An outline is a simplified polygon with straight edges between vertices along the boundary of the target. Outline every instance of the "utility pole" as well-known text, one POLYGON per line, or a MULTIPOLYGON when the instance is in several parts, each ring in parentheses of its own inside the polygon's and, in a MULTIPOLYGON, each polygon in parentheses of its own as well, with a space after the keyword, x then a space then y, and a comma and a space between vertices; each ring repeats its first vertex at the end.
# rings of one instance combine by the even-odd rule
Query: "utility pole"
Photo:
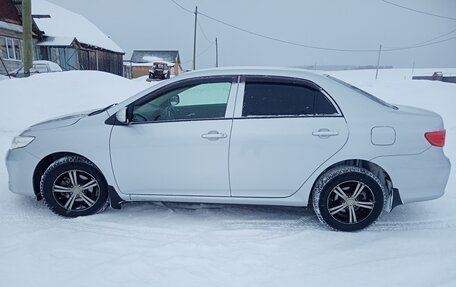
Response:
POLYGON ((216 67, 220 66, 219 65, 218 56, 218 40, 216 37, 215 41, 216 53, 216 67))
POLYGON ((31 0, 22 0, 22 13, 23 35, 23 54, 24 76, 26 77, 30 76, 30 70, 32 67, 33 58, 32 43, 32 25, 31 4, 31 0))
POLYGON ((375 79, 377 80, 378 76, 378 73, 380 62, 381 53, 382 49, 382 45, 380 44, 378 57, 377 66, 375 79))
POLYGON ((195 14, 194 32, 194 39, 193 56, 193 70, 196 70, 196 58, 197 40, 197 23, 198 11, 198 7, 196 6, 194 14, 195 14))
POLYGON ((415 61, 413 62, 412 71, 412 77, 414 73, 415 64, 415 61))

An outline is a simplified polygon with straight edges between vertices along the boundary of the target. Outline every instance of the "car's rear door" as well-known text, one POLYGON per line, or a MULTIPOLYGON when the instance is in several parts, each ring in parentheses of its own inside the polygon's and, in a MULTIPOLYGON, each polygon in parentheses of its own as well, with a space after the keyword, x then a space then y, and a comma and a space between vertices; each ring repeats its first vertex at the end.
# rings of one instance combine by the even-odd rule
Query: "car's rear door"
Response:
POLYGON ((157 94, 153 94, 132 104, 133 122, 127 126, 114 126, 111 137, 110 146, 113 171, 119 188, 122 193, 140 195, 217 196, 230 196, 228 169, 228 152, 235 95, 237 90, 237 77, 213 77, 186 81, 165 89, 157 94))
POLYGON ((314 84, 308 81, 277 77, 247 77, 240 85, 231 137, 229 161, 231 195, 239 197, 286 197, 295 193, 317 168, 341 149, 348 139, 348 130, 346 122, 340 110, 330 97, 324 91, 314 84))

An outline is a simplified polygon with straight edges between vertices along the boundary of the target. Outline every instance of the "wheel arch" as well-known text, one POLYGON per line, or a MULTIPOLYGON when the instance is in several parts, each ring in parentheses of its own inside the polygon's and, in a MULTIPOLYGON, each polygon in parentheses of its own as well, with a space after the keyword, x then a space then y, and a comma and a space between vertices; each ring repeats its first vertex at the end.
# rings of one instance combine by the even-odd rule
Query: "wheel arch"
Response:
MULTIPOLYGON (((91 162, 98 169, 99 169, 95 164, 95 163, 88 158, 82 155, 76 153, 70 152, 57 152, 48 155, 41 159, 35 168, 32 181, 33 183, 33 189, 37 200, 41 200, 42 196, 40 190, 40 184, 41 178, 44 173, 49 166, 56 161, 64 157, 71 156, 77 156, 85 159, 91 162)), ((100 172, 105 181, 106 181, 104 174, 100 172)))
MULTIPOLYGON (((312 196, 316 185, 322 176, 330 170, 336 167, 341 166, 354 166, 366 169, 376 175, 384 185, 386 189, 388 198, 388 202, 392 202, 394 191, 392 179, 386 170, 377 164, 367 160, 359 159, 346 159, 348 160, 343 160, 333 164, 324 169, 319 175, 314 182, 312 186, 311 192, 309 194, 308 202, 311 202, 312 196)), ((385 207, 387 211, 390 211, 394 206, 385 207)))

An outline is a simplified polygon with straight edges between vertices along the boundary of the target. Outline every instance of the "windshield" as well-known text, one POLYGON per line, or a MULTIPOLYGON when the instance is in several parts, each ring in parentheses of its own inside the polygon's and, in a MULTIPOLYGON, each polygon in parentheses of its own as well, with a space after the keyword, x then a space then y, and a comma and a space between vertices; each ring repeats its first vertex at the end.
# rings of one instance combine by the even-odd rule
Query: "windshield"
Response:
POLYGON ((329 75, 325 75, 326 77, 335 81, 353 90, 354 90, 360 94, 361 94, 373 101, 377 103, 387 107, 393 109, 397 110, 399 108, 395 106, 386 102, 367 92, 357 87, 347 83, 337 78, 333 77, 329 75))

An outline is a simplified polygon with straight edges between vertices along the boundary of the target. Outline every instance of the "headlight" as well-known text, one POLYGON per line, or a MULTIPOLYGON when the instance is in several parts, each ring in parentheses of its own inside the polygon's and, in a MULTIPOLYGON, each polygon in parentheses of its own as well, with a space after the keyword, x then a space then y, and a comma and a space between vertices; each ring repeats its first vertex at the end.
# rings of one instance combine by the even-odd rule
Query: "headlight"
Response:
POLYGON ((24 147, 31 143, 35 138, 36 137, 28 136, 16 136, 13 140, 11 145, 11 149, 15 149, 24 147))

